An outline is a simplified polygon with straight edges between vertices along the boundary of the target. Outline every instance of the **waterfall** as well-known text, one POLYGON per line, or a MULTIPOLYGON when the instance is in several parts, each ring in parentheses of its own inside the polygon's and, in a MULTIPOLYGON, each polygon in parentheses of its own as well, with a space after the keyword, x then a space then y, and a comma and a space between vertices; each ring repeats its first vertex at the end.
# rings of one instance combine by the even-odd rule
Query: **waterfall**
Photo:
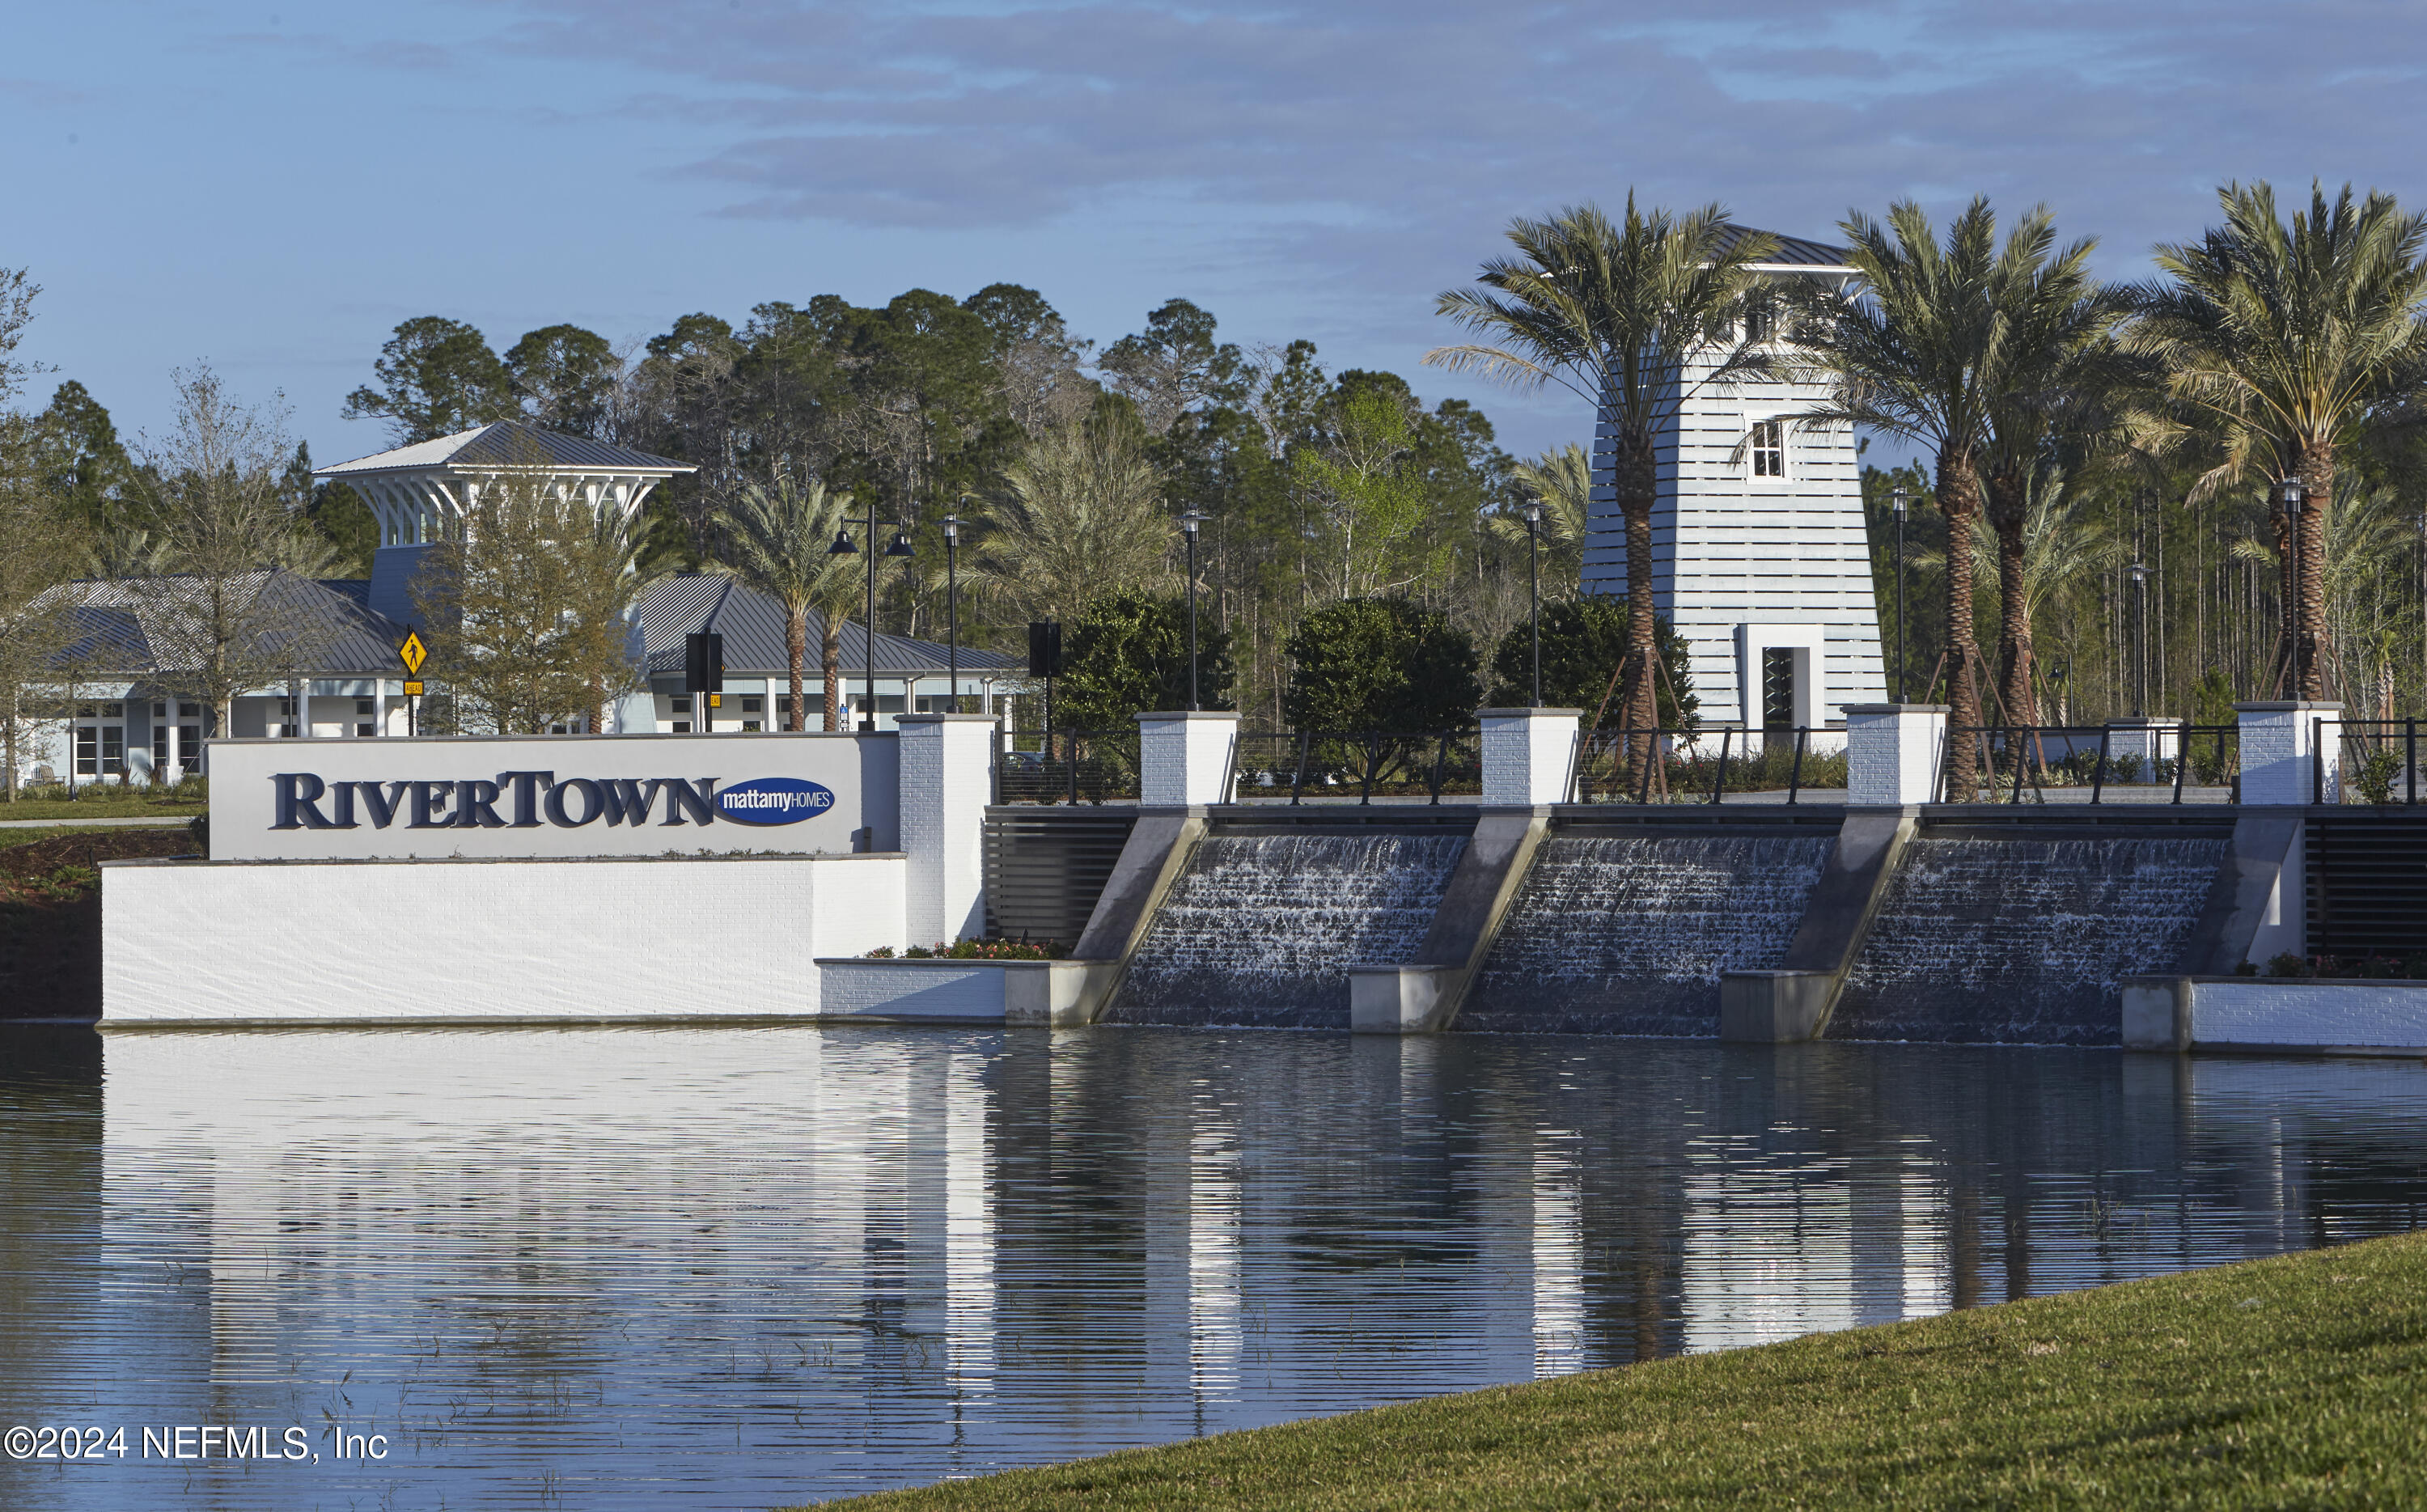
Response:
POLYGON ((2173 970, 2230 846, 2225 839, 1915 839, 1892 882, 1827 1032, 1830 1038, 1965 1042, 2112 1045, 2120 1039, 2120 977, 2173 970))
POLYGON ((1447 880, 1468 843, 1464 836, 1347 835, 1213 836, 1201 841, 1139 945, 1108 1022, 1347 1028, 1346 966, 1406 962, 1428 933, 1447 880))
POLYGON ((1834 842, 1832 838, 1632 838, 1554 836, 1546 839, 1458 1019, 1458 1029, 1711 1037, 1718 1032, 1719 972, 1776 967, 1784 957, 1834 842))

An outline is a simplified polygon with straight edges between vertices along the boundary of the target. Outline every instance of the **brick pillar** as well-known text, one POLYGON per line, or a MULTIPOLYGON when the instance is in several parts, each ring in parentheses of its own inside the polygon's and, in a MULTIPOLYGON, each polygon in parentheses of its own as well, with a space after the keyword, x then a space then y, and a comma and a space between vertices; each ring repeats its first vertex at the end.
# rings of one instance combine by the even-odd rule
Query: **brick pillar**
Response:
POLYGON ((1142 806, 1194 807, 1228 802, 1230 796, 1226 790, 1238 730, 1239 715, 1232 711, 1154 711, 1136 714, 1140 728, 1140 803, 1142 806))
POLYGON ((900 843, 906 855, 905 934, 908 943, 924 946, 984 934, 983 836, 999 719, 985 714, 904 714, 898 718, 900 843))
POLYGON ((1854 704, 1845 706, 1849 806, 1910 806, 1936 801, 1941 795, 1948 706, 1903 704, 1854 704))
POLYGON ((1581 710, 1557 708, 1487 708, 1476 711, 1481 730, 1482 802, 1485 805, 1535 807, 1567 801, 1577 749, 1581 710))
POLYGON ((2315 739, 2318 720, 2330 722, 2323 748, 2325 755, 2324 793, 2327 803, 2340 800, 2339 742, 2330 723, 2340 718, 2342 707, 2338 702, 2251 702, 2234 705, 2239 729, 2240 785, 2240 802, 2245 805, 2310 805, 2317 794, 2316 755, 2320 749, 2315 739))

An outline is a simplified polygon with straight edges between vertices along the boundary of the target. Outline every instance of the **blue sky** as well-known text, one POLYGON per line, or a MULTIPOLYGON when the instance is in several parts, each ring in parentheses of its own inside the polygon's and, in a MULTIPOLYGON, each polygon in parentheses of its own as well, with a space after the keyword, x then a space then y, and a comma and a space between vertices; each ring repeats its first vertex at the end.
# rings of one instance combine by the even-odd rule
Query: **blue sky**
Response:
POLYGON ((1823 237, 1845 213, 1913 195, 1942 216, 1979 191, 2010 210, 2047 201, 2064 236, 2097 234, 2109 276, 2144 277, 2150 243, 2197 236, 2223 179, 2351 180, 2427 207, 2419 166, 2427 12, 2416 4, 2209 4, 1531 6, 1346 0, 1317 6, 786 4, 772 0, 530 0, 481 5, 88 4, 17 8, 0 54, 0 267, 25 266, 45 289, 23 352, 87 383, 133 434, 163 423, 171 366, 207 358, 247 397, 286 396, 293 429, 323 462, 379 448, 379 428, 337 417, 394 323, 428 312, 473 321, 502 350, 527 329, 572 320, 621 341, 659 333, 679 315, 833 292, 871 304, 916 285, 961 295, 1001 279, 1038 287, 1083 334, 1110 342, 1175 293, 1213 309, 1230 341, 1316 340, 1327 366, 1395 368, 1425 394, 1476 398, 1517 451, 1584 437, 1587 417, 1556 394, 1533 400, 1417 367, 1450 334, 1430 301, 1494 251, 1507 219, 1585 199, 1726 203, 1743 221, 1823 237))

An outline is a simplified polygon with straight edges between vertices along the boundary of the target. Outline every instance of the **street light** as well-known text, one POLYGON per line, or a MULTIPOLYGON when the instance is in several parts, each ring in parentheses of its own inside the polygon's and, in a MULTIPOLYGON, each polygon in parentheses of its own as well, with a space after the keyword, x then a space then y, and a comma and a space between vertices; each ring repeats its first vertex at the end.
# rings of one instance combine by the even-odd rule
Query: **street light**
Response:
MULTIPOLYGON (((949 706, 952 712, 958 713, 958 672, 956 550, 959 528, 963 522, 957 516, 947 514, 941 521, 947 554, 948 582, 949 706)), ((960 496, 964 504, 972 496, 966 494, 960 496)))
POLYGON ((1907 701, 1907 647, 1909 639, 1906 626, 1905 528, 1908 506, 1908 491, 1901 483, 1892 490, 1892 504, 1896 527, 1897 631, 1898 639, 1898 678, 1896 702, 1900 705, 1907 701))
POLYGON ((2126 569, 2134 591, 2136 621, 2133 718, 2145 718, 2147 677, 2147 635, 2146 585, 2149 570, 2142 563, 2134 562, 2126 569))
POLYGON ((2291 627, 2289 634, 2291 695, 2295 700, 2305 696, 2302 667, 2305 626, 2300 605, 2303 590, 2301 549, 2301 521, 2306 491, 2298 476, 2287 476, 2278 483, 2289 528, 2291 580, 2284 596, 2283 611, 2291 627))
POLYGON ((1192 510, 1180 516, 1186 539, 1187 563, 1188 680, 1188 707, 1192 712, 1200 709, 1198 673, 1198 621, 1197 577, 1197 555, 1200 525, 1213 517, 1192 510))
MULTIPOLYGON (((876 729, 877 701, 874 677, 876 591, 876 552, 870 551, 867 563, 866 617, 864 625, 864 668, 865 709, 861 728, 869 733, 876 729)), ((837 538, 828 548, 828 554, 838 556, 856 554, 859 550, 847 528, 839 528, 837 538)), ((898 528, 894 540, 882 554, 888 558, 906 558, 915 554, 906 534, 898 528)), ((845 517, 840 526, 861 525, 869 528, 872 546, 875 524, 872 514, 869 517, 845 517)))
POLYGON ((1543 707, 1541 682, 1541 652, 1539 581, 1539 539, 1542 510, 1539 496, 1528 490, 1523 511, 1529 543, 1529 590, 1531 628, 1532 707, 1543 707))

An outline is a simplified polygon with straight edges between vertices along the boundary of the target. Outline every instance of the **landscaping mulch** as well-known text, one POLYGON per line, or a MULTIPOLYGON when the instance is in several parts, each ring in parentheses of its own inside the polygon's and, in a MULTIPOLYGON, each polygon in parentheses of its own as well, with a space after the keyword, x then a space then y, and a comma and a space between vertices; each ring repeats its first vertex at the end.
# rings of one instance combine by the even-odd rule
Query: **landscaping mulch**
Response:
POLYGON ((160 827, 79 829, 18 845, 0 845, 0 1019, 48 1017, 98 1017, 101 1011, 101 900, 97 863, 110 860, 194 854, 198 842, 187 825, 160 827))

